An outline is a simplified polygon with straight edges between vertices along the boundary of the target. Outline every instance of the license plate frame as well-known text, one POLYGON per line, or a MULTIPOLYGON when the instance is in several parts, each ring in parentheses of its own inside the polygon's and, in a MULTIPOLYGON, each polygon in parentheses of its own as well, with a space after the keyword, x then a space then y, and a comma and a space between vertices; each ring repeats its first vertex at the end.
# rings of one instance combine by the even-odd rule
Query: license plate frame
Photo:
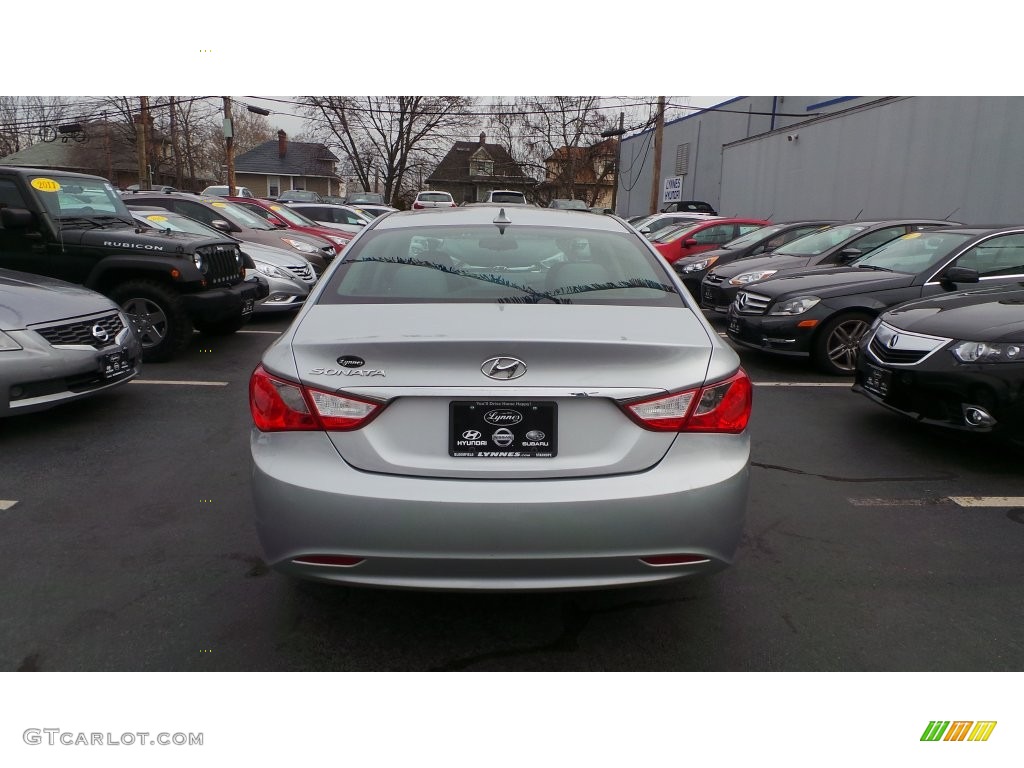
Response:
POLYGON ((449 403, 449 456, 456 458, 512 458, 519 459, 526 458, 545 459, 557 457, 557 403, 553 401, 497 400, 458 400, 449 403))
POLYGON ((133 362, 126 349, 121 348, 110 352, 106 352, 99 356, 99 362, 101 369, 101 375, 104 380, 114 380, 122 377, 132 372, 133 362))
POLYGON ((253 314, 255 301, 253 298, 247 298, 243 300, 242 316, 247 316, 253 314))
POLYGON ((733 316, 729 316, 728 321, 727 332, 739 335, 741 331, 741 324, 739 318, 733 316))
POLYGON ((882 398, 887 397, 891 388, 892 371, 887 370, 868 363, 864 363, 864 372, 862 384, 865 390, 882 398))

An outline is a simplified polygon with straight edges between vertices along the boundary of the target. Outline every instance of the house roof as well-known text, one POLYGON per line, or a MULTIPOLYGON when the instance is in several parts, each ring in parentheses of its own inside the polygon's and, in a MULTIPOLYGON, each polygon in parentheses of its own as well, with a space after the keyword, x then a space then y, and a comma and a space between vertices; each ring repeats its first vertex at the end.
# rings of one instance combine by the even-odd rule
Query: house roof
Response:
POLYGON ((593 145, 584 147, 580 146, 569 147, 567 146, 558 147, 552 154, 545 158, 545 162, 552 160, 566 160, 570 157, 574 156, 578 158, 588 158, 614 155, 616 150, 613 139, 608 139, 593 145))
POLYGON ((429 183, 479 180, 485 178, 499 180, 507 184, 510 180, 520 184, 534 182, 513 159, 505 148, 501 144, 484 143, 472 141, 456 142, 427 179, 429 183), (482 147, 494 164, 494 174, 488 177, 477 175, 471 176, 469 172, 470 158, 477 154, 482 147))
POLYGON ((340 160, 323 143, 314 143, 287 141, 285 157, 280 156, 278 138, 264 142, 251 150, 235 157, 235 173, 249 173, 271 175, 321 177, 336 178, 332 165, 340 160))
MULTIPOLYGON (((109 147, 111 169, 121 171, 138 169, 137 150, 134 144, 128 143, 114 126, 109 127, 100 120, 84 124, 85 141, 79 142, 69 137, 67 141, 61 138, 51 142, 39 142, 0 159, 0 164, 56 169, 79 170, 94 170, 107 167, 107 151, 109 147), (109 131, 109 145, 104 141, 109 131)), ((154 133, 154 139, 163 140, 163 136, 154 133)))

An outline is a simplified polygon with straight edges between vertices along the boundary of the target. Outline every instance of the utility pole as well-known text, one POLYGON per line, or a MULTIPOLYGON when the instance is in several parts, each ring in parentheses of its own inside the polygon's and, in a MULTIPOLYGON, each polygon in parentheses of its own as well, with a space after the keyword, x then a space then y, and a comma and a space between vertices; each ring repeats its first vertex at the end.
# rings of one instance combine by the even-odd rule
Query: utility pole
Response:
POLYGON ((140 95, 140 113, 136 117, 137 159, 138 163, 139 185, 140 190, 150 190, 151 188, 147 171, 146 127, 149 117, 148 97, 140 95))
POLYGON ((108 118, 108 113, 103 111, 102 116, 103 121, 104 143, 105 154, 107 173, 107 177, 114 186, 118 185, 117 181, 114 177, 112 165, 112 159, 110 139, 110 133, 111 127, 108 118))
POLYGON ((665 97, 661 96, 658 100, 657 120, 654 139, 654 152, 652 182, 650 201, 650 213, 657 213, 661 196, 660 191, 661 180, 660 176, 664 125, 665 97))
POLYGON ((621 146, 622 136, 625 132, 624 125, 624 112, 620 112, 618 128, 605 130, 600 135, 605 138, 613 137, 617 137, 616 152, 614 170, 614 181, 612 195, 611 206, 613 213, 616 213, 617 193, 620 178, 621 156, 621 146))
POLYGON ((235 181, 233 147, 233 130, 231 112, 231 97, 223 97, 224 121, 224 128, 226 159, 227 182, 228 188, 228 196, 234 196, 235 181))
POLYGON ((175 187, 179 188, 183 188, 183 168, 178 139, 175 97, 169 95, 170 123, 170 134, 172 147, 172 151, 174 155, 175 179, 175 187))

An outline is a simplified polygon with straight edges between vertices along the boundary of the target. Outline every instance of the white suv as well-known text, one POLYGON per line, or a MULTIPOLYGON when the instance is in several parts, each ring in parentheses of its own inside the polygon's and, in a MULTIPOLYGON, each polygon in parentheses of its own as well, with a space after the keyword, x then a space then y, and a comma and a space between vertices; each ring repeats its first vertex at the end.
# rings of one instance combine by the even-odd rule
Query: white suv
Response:
POLYGON ((452 207, 456 207, 456 203, 450 193, 442 191, 422 191, 417 194, 411 209, 418 210, 431 208, 452 207))
POLYGON ((510 204, 519 204, 526 205, 527 203, 524 193, 518 191, 504 190, 492 190, 488 196, 486 202, 510 204))

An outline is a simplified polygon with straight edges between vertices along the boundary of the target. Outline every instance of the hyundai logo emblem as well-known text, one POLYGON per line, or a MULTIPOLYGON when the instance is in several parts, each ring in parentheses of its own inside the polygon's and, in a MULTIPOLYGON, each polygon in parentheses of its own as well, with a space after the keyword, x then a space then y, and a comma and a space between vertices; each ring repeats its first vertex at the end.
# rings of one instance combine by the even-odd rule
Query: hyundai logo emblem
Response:
POLYGON ((107 342, 109 339, 109 334, 101 325, 97 324, 91 328, 91 333, 95 339, 101 342, 107 342))
POLYGON ((481 372, 486 376, 493 379, 502 380, 509 380, 521 377, 526 373, 527 367, 525 362, 513 357, 494 357, 484 361, 481 367, 481 372))

